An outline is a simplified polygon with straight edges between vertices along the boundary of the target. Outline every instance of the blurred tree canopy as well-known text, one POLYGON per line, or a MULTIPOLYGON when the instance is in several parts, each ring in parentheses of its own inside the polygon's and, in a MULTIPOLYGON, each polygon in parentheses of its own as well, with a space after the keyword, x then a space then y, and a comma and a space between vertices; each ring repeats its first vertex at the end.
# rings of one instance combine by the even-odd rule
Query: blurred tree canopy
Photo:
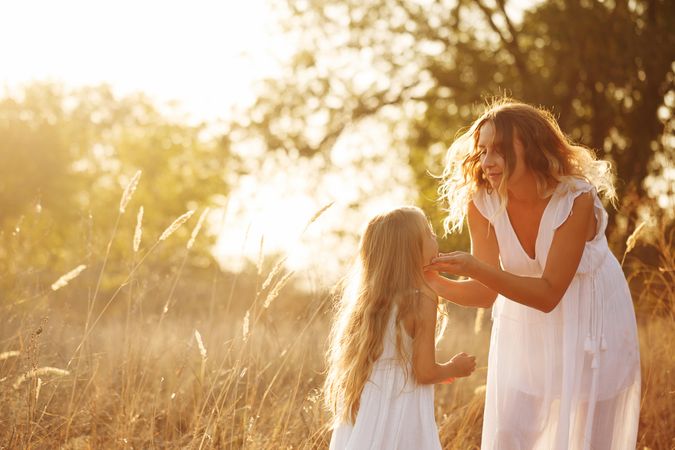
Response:
MULTIPOLYGON (((109 264, 111 276, 127 272, 133 258, 132 241, 139 207, 144 206, 142 252, 155 243, 163 230, 188 209, 197 209, 193 218, 158 248, 160 257, 149 263, 163 269, 184 254, 186 241, 204 207, 216 205, 228 189, 224 174, 229 157, 221 142, 203 137, 204 125, 191 126, 171 120, 157 110, 149 100, 139 95, 117 99, 107 86, 81 88, 71 91, 54 84, 31 84, 18 94, 0 100, 0 253, 0 290, 6 294, 13 288, 15 293, 28 289, 21 282, 49 284, 58 276, 79 264, 86 264, 96 270, 101 264, 118 215, 122 192, 138 169, 142 171, 140 182, 120 221, 111 249, 109 264)), ((214 237, 200 236, 192 252, 195 257, 210 258, 209 247, 214 237)))
POLYGON ((435 202, 437 182, 427 173, 441 173, 444 153, 459 129, 469 125, 481 110, 486 98, 507 94, 522 101, 546 107, 557 116, 562 128, 574 139, 596 150, 600 157, 613 161, 619 178, 618 197, 633 191, 642 200, 649 196, 644 180, 674 165, 672 138, 663 129, 672 127, 675 102, 675 2, 668 0, 549 0, 533 3, 520 17, 505 0, 288 0, 281 5, 285 31, 300 47, 282 76, 262 82, 258 99, 241 121, 232 125, 243 137, 262 136, 267 149, 308 157, 328 158, 335 142, 357 124, 373 117, 390 124, 392 136, 400 136, 401 127, 408 128, 398 147, 415 173, 422 206, 438 223, 443 213, 435 202))

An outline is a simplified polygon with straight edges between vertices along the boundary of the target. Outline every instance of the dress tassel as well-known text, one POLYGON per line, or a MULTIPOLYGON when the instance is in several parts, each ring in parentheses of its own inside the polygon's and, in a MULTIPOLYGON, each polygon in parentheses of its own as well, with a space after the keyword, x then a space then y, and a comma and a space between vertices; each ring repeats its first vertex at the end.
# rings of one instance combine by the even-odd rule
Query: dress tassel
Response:
POLYGON ((584 344, 584 349, 587 353, 591 353, 593 350, 593 340, 589 334, 585 339, 584 344))

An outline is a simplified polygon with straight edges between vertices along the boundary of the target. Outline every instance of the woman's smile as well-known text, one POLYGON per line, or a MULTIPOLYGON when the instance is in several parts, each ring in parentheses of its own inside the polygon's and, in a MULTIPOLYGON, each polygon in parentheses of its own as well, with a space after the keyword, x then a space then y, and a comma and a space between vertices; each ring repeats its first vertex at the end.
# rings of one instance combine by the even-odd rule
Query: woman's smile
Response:
POLYGON ((496 186, 499 184, 502 174, 501 172, 497 173, 487 173, 485 174, 489 182, 492 186, 496 186))

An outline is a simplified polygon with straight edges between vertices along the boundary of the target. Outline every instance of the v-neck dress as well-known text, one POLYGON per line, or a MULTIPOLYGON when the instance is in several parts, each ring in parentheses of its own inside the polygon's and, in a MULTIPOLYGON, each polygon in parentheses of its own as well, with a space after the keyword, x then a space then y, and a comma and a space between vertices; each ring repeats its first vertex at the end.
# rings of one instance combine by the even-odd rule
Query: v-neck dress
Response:
POLYGON ((605 235, 607 215, 594 187, 581 179, 568 178, 558 184, 542 215, 536 240, 535 258, 531 258, 524 250, 496 193, 481 189, 472 197, 476 208, 492 224, 498 242, 501 266, 506 272, 525 277, 541 277, 555 232, 569 217, 576 197, 585 192, 592 192, 597 226, 595 237, 586 243, 576 274, 559 304, 551 313, 544 313, 499 295, 493 305, 492 316, 493 322, 489 354, 486 396, 481 449, 486 450, 623 450, 634 449, 636 444, 640 401, 640 365, 635 314, 628 286, 620 265, 609 249, 605 235))

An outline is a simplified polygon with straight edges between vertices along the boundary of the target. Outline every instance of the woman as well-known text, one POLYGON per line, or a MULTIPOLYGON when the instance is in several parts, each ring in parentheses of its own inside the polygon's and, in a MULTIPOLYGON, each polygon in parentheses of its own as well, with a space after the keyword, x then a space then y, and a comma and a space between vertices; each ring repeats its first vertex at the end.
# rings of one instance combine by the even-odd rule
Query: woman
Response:
POLYGON ((640 397, 639 355, 635 316, 628 286, 617 259, 610 253, 604 233, 608 218, 598 195, 613 199, 614 192, 609 163, 596 160, 591 151, 568 141, 549 112, 524 104, 504 100, 490 107, 451 147, 440 193, 448 203, 447 232, 459 229, 467 215, 472 245, 471 254, 456 252, 438 256, 426 270, 427 281, 440 296, 464 306, 492 307, 493 324, 490 348, 482 442, 482 449, 635 449, 640 397), (470 278, 456 282, 440 276, 438 271, 470 278))

